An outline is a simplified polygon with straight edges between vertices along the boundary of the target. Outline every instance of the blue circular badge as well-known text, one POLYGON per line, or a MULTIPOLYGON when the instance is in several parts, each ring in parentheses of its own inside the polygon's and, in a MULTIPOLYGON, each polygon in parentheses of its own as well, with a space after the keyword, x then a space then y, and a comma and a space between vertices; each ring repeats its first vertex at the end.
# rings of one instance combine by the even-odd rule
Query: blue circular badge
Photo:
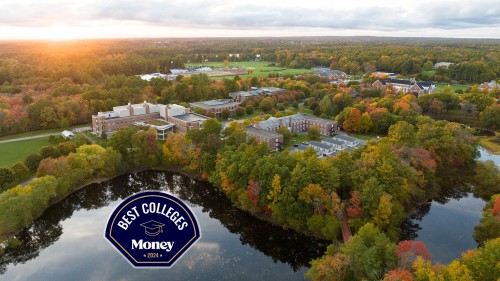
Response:
POLYGON ((157 191, 145 191, 128 197, 116 207, 108 221, 105 232, 105 237, 134 267, 171 267, 201 236, 198 224, 194 215, 189 208, 179 199, 169 194, 157 191))

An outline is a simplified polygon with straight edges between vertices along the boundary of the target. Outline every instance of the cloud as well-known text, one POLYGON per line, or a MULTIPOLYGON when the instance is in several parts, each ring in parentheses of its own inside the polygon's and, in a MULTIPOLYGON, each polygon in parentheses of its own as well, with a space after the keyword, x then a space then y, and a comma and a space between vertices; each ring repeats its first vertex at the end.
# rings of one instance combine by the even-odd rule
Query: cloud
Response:
POLYGON ((7 11, 0 16, 0 25, 41 27, 51 25, 55 22, 62 22, 68 25, 84 25, 90 22, 111 21, 134 21, 140 23, 159 26, 193 27, 201 29, 227 28, 234 29, 308 28, 344 29, 389 31, 434 28, 449 30, 500 26, 500 6, 496 0, 476 0, 475 2, 462 0, 452 1, 445 0, 437 1, 423 0, 419 2, 388 0, 382 2, 368 1, 356 1, 344 2, 315 0, 303 1, 280 1, 258 0, 251 1, 203 0, 182 1, 178 0, 147 0, 137 1, 129 0, 87 1, 65 0, 47 0, 42 3, 19 0, 3 0, 0 4, 0 10, 7 11))

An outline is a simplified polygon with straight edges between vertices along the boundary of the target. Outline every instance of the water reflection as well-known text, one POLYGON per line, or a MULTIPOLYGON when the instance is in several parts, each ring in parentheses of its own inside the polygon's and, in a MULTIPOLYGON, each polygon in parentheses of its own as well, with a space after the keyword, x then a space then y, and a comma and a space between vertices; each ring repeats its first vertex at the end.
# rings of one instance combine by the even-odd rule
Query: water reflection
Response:
MULTIPOLYGON (((477 247, 477 243, 473 238, 474 226, 478 224, 482 215, 482 210, 486 203, 484 199, 485 195, 474 189, 485 190, 481 186, 482 182, 474 179, 475 171, 475 163, 458 169, 452 168, 439 172, 440 176, 434 182, 431 189, 433 193, 429 194, 429 201, 422 205, 416 207, 415 212, 402 224, 402 239, 423 241, 432 254, 434 262, 448 263, 454 259, 460 257, 462 252, 477 247)), ((492 160, 500 166, 500 156, 490 154, 480 147, 480 161, 492 160)))
POLYGON ((198 218, 202 232, 202 239, 171 269, 167 270, 171 280, 219 280, 223 279, 254 280, 301 280, 310 260, 319 257, 324 253, 327 243, 270 225, 232 207, 228 199, 216 189, 208 184, 197 182, 187 177, 164 172, 147 171, 120 176, 106 183, 92 185, 75 193, 46 211, 44 215, 18 235, 23 244, 15 249, 8 249, 0 258, 0 280, 113 280, 117 279, 130 280, 143 279, 148 276, 155 279, 165 275, 165 270, 135 270, 106 243, 103 237, 104 225, 113 209, 123 198, 146 189, 156 189, 165 191, 176 195, 189 205, 198 218))

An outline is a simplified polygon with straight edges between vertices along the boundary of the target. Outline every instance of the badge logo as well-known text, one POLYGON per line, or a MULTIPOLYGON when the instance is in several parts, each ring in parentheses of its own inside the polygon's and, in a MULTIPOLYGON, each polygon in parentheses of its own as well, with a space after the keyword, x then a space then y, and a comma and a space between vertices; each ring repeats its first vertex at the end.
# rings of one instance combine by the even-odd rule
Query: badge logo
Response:
POLYGON ((128 197, 118 205, 109 218, 105 231, 105 239, 127 260, 135 267, 171 267, 201 236, 198 224, 194 215, 189 208, 179 199, 169 194, 157 191, 145 191, 128 197))

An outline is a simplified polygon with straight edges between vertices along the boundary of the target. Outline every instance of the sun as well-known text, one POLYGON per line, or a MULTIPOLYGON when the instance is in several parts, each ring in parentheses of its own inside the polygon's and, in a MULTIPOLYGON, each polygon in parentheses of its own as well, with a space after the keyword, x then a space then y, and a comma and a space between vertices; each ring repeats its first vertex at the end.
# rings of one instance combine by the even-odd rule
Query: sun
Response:
POLYGON ((49 40, 53 40, 57 41, 62 40, 68 40, 77 39, 78 35, 75 29, 60 23, 56 23, 44 30, 41 36, 44 39, 49 40))

